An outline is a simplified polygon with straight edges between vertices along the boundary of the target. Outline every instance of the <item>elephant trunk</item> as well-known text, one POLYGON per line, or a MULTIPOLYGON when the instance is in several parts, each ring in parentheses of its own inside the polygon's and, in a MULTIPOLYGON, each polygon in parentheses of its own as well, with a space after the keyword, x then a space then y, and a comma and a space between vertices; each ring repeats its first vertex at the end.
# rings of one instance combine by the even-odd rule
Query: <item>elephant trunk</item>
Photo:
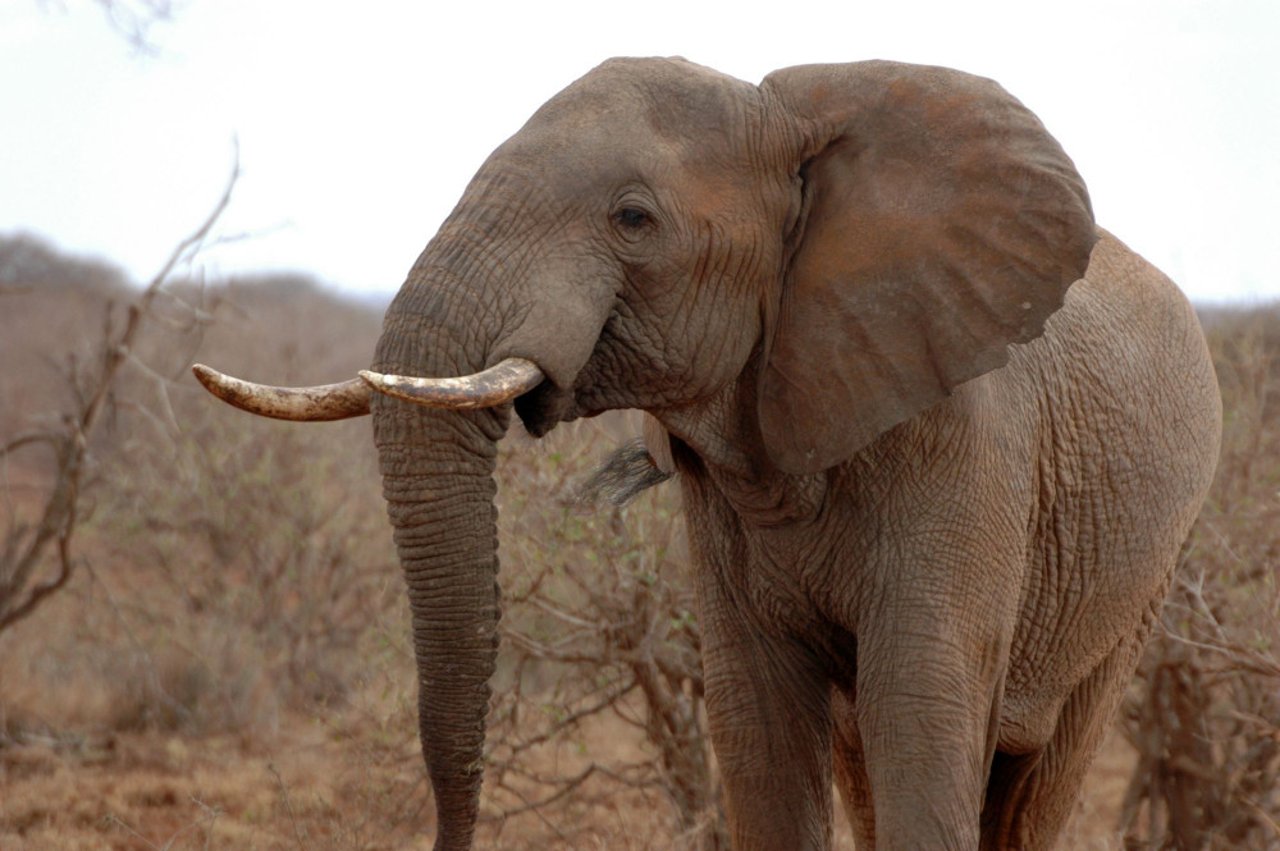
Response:
MULTIPOLYGON (((497 546, 494 469, 497 441, 505 431, 510 407, 471 411, 431 410, 375 394, 371 406, 388 510, 410 597, 419 689, 420 737, 434 793, 439 821, 435 849, 470 849, 478 810, 490 678, 495 666, 498 639, 497 546)), ((480 357, 456 352, 450 357, 413 351, 422 338, 395 328, 395 318, 388 316, 388 330, 379 346, 375 367, 383 371, 433 375, 457 375, 476 371, 480 357)))
POLYGON ((478 809, 490 677, 496 665, 498 609, 495 445, 505 432, 514 398, 536 434, 549 429, 558 419, 563 398, 589 356, 615 302, 616 282, 599 266, 567 263, 559 253, 543 256, 542 235, 521 230, 529 204, 521 192, 535 198, 536 180, 510 180, 506 168, 495 166, 477 176, 464 199, 421 256, 387 312, 371 371, 363 375, 375 391, 370 404, 389 514, 410 597, 419 677, 420 733, 439 813, 436 849, 469 849, 478 809), (424 390, 431 405, 459 375, 495 391, 484 408, 448 410, 422 406, 424 390), (518 280, 508 276, 514 266, 525 272, 518 280))

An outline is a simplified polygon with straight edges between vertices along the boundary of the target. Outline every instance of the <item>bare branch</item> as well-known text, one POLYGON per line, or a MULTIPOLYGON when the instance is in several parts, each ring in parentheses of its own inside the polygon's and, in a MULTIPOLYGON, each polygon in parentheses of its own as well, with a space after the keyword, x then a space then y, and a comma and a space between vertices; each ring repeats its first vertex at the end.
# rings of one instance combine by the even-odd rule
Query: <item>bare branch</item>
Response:
POLYGON ((89 441, 114 391, 121 368, 133 358, 133 350, 150 309, 175 268, 192 260, 225 210, 240 173, 237 150, 229 178, 215 206, 198 227, 177 244, 160 269, 128 308, 123 329, 115 330, 111 310, 107 311, 98 352, 100 363, 96 370, 84 371, 74 353, 68 360, 68 385, 74 400, 74 410, 46 429, 24 433, 0 446, 0 462, 6 462, 15 452, 40 443, 52 448, 55 458, 54 479, 37 521, 32 525, 12 523, 0 551, 0 632, 32 614, 42 603, 68 583, 78 565, 72 551, 72 539, 80 516, 79 503, 85 481, 89 441), (46 581, 33 584, 35 575, 54 546, 56 573, 46 581))
POLYGON ((152 26, 169 21, 173 18, 174 6, 173 0, 95 0, 105 13, 109 23, 131 46, 137 53, 152 56, 159 54, 159 48, 150 37, 152 26))

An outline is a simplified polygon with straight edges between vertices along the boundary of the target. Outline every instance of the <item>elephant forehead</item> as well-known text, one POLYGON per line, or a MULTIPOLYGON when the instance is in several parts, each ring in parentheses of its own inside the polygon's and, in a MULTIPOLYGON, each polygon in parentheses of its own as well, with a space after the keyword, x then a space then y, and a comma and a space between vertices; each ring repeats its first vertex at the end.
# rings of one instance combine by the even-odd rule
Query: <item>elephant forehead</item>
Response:
MULTIPOLYGON (((743 125, 758 103, 755 86, 683 60, 657 59, 614 59, 602 64, 557 94, 539 109, 507 146, 514 153, 535 154, 542 159, 580 157, 587 153, 625 154, 630 151, 652 153, 681 149, 709 135, 720 136, 743 125)), ((589 167, 591 162, 577 162, 578 167, 589 167)))

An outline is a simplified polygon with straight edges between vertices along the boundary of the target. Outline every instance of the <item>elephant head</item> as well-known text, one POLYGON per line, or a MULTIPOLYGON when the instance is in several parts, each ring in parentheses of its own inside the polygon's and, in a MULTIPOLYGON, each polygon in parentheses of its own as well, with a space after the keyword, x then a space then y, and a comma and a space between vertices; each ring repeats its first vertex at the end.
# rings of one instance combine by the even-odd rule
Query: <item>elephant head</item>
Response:
POLYGON ((498 610, 493 463, 512 406, 535 436, 563 421, 622 407, 652 412, 689 452, 712 464, 732 446, 753 476, 790 477, 817 473, 850 458, 884 431, 945 397, 955 385, 1004 364, 1009 344, 1033 339, 1085 268, 1096 236, 1087 194, 1070 161, 1035 117, 993 82, 949 70, 880 62, 784 69, 754 86, 681 60, 629 59, 607 61, 554 97, 484 163, 456 207, 418 259, 387 313, 372 371, 341 385, 294 391, 243 384, 198 367, 207 386, 233 403, 273 417, 320 419, 372 412, 388 507, 412 602, 423 744, 440 814, 436 848, 468 848, 476 818, 489 677, 495 665, 498 610))

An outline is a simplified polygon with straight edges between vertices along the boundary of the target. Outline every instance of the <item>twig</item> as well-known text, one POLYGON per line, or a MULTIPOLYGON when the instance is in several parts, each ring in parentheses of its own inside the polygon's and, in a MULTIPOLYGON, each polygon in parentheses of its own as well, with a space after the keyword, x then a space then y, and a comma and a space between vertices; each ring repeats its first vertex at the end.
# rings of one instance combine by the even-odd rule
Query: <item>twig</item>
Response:
POLYGON ((565 730, 588 718, 604 711, 631 692, 637 687, 637 680, 633 679, 624 686, 610 693, 598 702, 578 710, 559 720, 546 731, 510 746, 510 753, 508 760, 523 752, 546 742, 565 730))
POLYGON ((109 813, 103 819, 107 824, 122 828, 139 841, 154 851, 163 851, 165 850, 156 845, 141 834, 136 830, 113 813, 109 813))
POLYGON ((287 788, 280 774, 273 763, 268 763, 267 769, 275 778, 279 787, 280 793, 292 826, 296 842, 299 848, 305 851, 307 847, 304 836, 291 803, 287 788))
MULTIPOLYGON (((547 797, 537 801, 531 802, 517 790, 507 786, 503 787, 520 799, 525 803, 521 806, 513 809, 506 809, 495 815, 487 817, 486 820, 493 820, 509 818, 528 812, 536 812, 542 808, 562 799, 576 789, 598 770, 598 766, 594 762, 576 776, 565 781, 559 790, 547 797)), ((565 838, 561 833, 561 839, 565 838)), ((555 827, 548 822, 549 826, 555 827)))

